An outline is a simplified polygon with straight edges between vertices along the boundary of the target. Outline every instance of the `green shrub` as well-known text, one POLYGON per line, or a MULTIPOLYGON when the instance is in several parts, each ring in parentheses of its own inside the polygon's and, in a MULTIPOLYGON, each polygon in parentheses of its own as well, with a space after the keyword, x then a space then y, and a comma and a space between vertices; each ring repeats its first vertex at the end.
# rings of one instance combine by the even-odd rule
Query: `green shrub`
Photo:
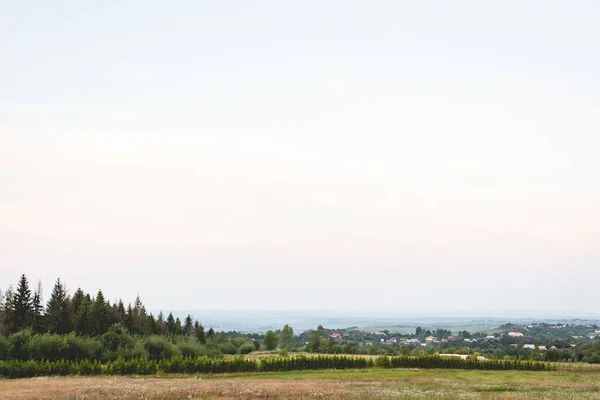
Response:
POLYGON ((66 350, 68 346, 65 335, 43 334, 41 335, 34 335, 30 337, 27 346, 31 359, 40 361, 41 360, 48 360, 52 361, 66 358, 66 350))
POLYGON ((248 354, 254 351, 255 349, 255 347, 253 343, 246 343, 242 345, 241 345, 239 349, 239 353, 242 354, 248 354))
POLYGON ((391 362, 389 357, 385 356, 381 356, 377 358, 375 362, 375 366, 381 368, 390 368, 391 366, 391 362))
POLYGON ((218 349, 219 349, 221 353, 226 354, 233 355, 237 353, 237 350, 233 343, 232 343, 228 341, 223 343, 219 344, 218 349))
POLYGON ((198 357, 206 355, 206 350, 203 345, 197 342, 187 341, 183 341, 179 343, 178 342, 177 346, 182 356, 187 357, 198 357))
POLYGON ((70 334, 66 336, 66 341, 65 358, 69 360, 80 360, 84 359, 95 360, 100 360, 102 353, 102 345, 98 340, 87 337, 77 336, 74 334, 70 334))
POLYGON ((119 324, 113 324, 108 330, 108 331, 101 336, 100 340, 104 349, 115 352, 119 350, 126 350, 131 349, 135 346, 135 341, 133 337, 128 333, 127 329, 123 327, 119 324))
POLYGON ((591 363, 596 364, 600 363, 600 353, 596 353, 587 355, 583 358, 583 362, 591 363))
POLYGON ((5 360, 8 358, 9 352, 9 344, 8 340, 4 337, 0 335, 0 360, 5 360))
POLYGON ((152 360, 169 359, 181 355, 181 353, 177 347, 167 338, 163 336, 152 335, 146 338, 145 344, 145 348, 148 354, 148 358, 152 360))
POLYGON ((94 375, 101 375, 103 370, 102 371, 102 366, 98 360, 93 361, 87 360, 83 360, 77 364, 77 370, 79 375, 87 376, 94 375))
POLYGON ((8 358, 16 360, 30 360, 30 354, 28 346, 31 338, 31 330, 23 330, 9 336, 8 339, 9 346, 8 353, 8 358))

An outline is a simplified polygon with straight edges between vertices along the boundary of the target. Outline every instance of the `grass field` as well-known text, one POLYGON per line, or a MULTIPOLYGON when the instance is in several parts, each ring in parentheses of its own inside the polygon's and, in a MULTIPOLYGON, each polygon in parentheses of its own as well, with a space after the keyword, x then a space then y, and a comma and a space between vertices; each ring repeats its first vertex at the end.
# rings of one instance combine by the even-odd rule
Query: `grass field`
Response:
POLYGON ((457 399, 600 399, 600 373, 596 370, 577 372, 558 371, 553 372, 498 371, 426 370, 391 369, 241 374, 205 376, 115 377, 90 377, 40 378, 0 381, 0 399, 69 399, 73 400, 118 399, 205 399, 209 398, 228 399, 364 399, 457 399))

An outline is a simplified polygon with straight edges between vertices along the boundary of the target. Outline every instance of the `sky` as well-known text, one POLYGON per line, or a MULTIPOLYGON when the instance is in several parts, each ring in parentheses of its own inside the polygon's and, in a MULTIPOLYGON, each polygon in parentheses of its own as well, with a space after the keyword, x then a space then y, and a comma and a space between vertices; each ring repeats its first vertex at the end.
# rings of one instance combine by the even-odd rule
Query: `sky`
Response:
POLYGON ((98 2, 60 1, 0 2, 0 288, 5 289, 25 273, 34 284, 41 278, 47 295, 58 276, 72 292, 79 286, 93 293, 101 288, 108 299, 133 300, 138 293, 150 309, 380 309, 444 315, 507 311, 600 316, 600 45, 600 3, 593 1, 285 1, 106 1, 98 2))

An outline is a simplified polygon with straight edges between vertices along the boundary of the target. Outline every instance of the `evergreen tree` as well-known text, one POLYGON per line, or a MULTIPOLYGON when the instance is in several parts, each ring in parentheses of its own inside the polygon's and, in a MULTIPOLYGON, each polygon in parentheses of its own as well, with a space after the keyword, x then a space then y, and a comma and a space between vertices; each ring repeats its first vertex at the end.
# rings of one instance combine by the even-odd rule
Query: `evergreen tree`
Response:
POLYGON ((140 324, 140 333, 143 334, 148 335, 152 333, 153 332, 153 328, 149 323, 148 314, 146 311, 145 306, 142 306, 140 310, 139 316, 140 324))
POLYGON ((13 318, 13 322, 10 328, 11 331, 15 332, 25 328, 30 327, 33 321, 33 305, 31 291, 26 276, 23 274, 20 279, 14 294, 12 306, 13 318))
POLYGON ((177 331, 177 328, 175 319, 172 313, 170 312, 167 318, 166 323, 166 327, 167 333, 171 335, 175 335, 177 331))
POLYGON ((264 343, 265 349, 271 351, 276 349, 277 345, 277 337, 275 333, 270 330, 266 332, 264 339, 264 343))
POLYGON ((212 327, 208 330, 207 335, 207 340, 209 339, 213 339, 215 336, 215 332, 213 328, 212 327))
POLYGON ((117 308, 117 318, 116 316, 117 321, 114 321, 124 326, 125 326, 125 318, 126 312, 124 304, 122 300, 120 298, 117 308))
POLYGON ((70 318, 69 301, 67 297, 66 289, 58 278, 48 301, 46 309, 46 319, 49 332, 59 334, 66 334, 70 332, 72 326, 70 318))
POLYGON ((37 289, 34 293, 32 304, 33 313, 32 324, 33 331, 36 333, 44 333, 46 329, 44 321, 44 308, 42 304, 43 299, 43 295, 41 281, 38 281, 38 285, 37 289))
POLYGON ((188 314, 184 321, 184 325, 183 330, 185 335, 187 335, 191 336, 193 333, 193 320, 191 316, 191 315, 188 314))
POLYGON ((146 311, 144 306, 140 298, 139 294, 138 294, 133 304, 132 325, 131 332, 134 334, 143 334, 145 330, 146 320, 146 311))
POLYGON ((205 344, 206 340, 205 335, 204 328, 197 320, 194 325, 194 329, 195 335, 197 339, 201 344, 205 344))
POLYGON ((281 333, 279 340, 279 344, 280 348, 289 351, 295 348, 295 344, 294 339, 293 330, 290 326, 286 324, 282 330, 281 333))
POLYGON ((146 328, 147 326, 147 335, 154 334, 160 334, 160 331, 156 320, 152 313, 150 313, 147 317, 146 328))
POLYGON ((2 325, 3 333, 11 333, 11 328, 14 324, 13 319, 13 291, 11 286, 6 291, 4 295, 4 299, 2 311, 2 325))
POLYGON ((110 326, 110 316, 104 296, 101 290, 99 290, 97 295, 91 308, 90 316, 92 325, 94 328, 94 334, 101 335, 105 333, 110 326))
MULTIPOLYGON (((73 317, 77 316, 78 312, 79 314, 79 309, 85 295, 82 289, 78 288, 73 295, 71 301, 71 309, 73 317)), ((75 319, 74 317, 73 320, 75 319)))
POLYGON ((134 333, 134 319, 135 319, 133 307, 132 307, 131 303, 129 303, 126 311, 124 319, 123 318, 125 328, 130 332, 134 333))
POLYGON ((93 334, 94 328, 92 324, 91 317, 91 299, 89 294, 84 296, 78 309, 78 312, 75 318, 74 323, 74 328, 76 333, 82 335, 89 335, 93 334))
POLYGON ((183 330, 181 321, 177 316, 176 320, 176 324, 175 333, 177 335, 181 335, 183 330))
POLYGON ((4 292, 3 294, 1 287, 0 290, 0 334, 2 334, 4 330, 3 322, 4 316, 4 292))
POLYGON ((163 334, 167 332, 166 325, 162 311, 160 311, 157 318, 157 324, 160 334, 163 334))
POLYGON ((114 303, 111 307, 110 312, 111 326, 115 324, 117 324, 121 325, 120 320, 118 317, 118 303, 114 303))

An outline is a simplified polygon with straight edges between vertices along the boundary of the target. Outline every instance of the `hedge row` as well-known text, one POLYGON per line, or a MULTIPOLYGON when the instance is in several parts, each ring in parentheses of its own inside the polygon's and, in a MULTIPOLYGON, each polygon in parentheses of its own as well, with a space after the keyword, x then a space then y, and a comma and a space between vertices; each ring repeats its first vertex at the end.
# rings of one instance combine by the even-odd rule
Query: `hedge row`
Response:
POLYGON ((159 373, 187 373, 208 374, 248 372, 279 372, 297 370, 354 369, 377 367, 388 368, 432 368, 455 369, 504 370, 549 370, 554 368, 548 364, 518 360, 504 361, 491 360, 487 361, 468 360, 441 358, 437 356, 407 357, 381 357, 374 361, 363 357, 333 356, 334 357, 322 356, 312 357, 299 356, 287 358, 281 357, 264 359, 260 361, 255 359, 245 359, 240 357, 230 360, 216 360, 205 358, 178 357, 166 360, 133 359, 129 360, 119 359, 102 364, 98 361, 85 360, 77 362, 65 361, 22 361, 18 360, 0 361, 0 378, 23 378, 39 376, 96 375, 147 375, 159 373))
POLYGON ((426 356, 412 357, 405 356, 395 357, 381 357, 377 359, 376 365, 385 368, 417 368, 430 369, 434 368, 445 369, 489 370, 518 370, 541 371, 556 369, 551 364, 540 362, 513 360, 488 360, 466 359, 444 357, 440 357, 436 355, 424 355, 426 356))
POLYGON ((262 359, 259 366, 260 371, 271 372, 277 372, 299 370, 312 370, 335 369, 362 369, 374 366, 372 359, 368 359, 363 357, 339 356, 313 356, 309 357, 303 356, 297 356, 288 358, 282 357, 262 359))

